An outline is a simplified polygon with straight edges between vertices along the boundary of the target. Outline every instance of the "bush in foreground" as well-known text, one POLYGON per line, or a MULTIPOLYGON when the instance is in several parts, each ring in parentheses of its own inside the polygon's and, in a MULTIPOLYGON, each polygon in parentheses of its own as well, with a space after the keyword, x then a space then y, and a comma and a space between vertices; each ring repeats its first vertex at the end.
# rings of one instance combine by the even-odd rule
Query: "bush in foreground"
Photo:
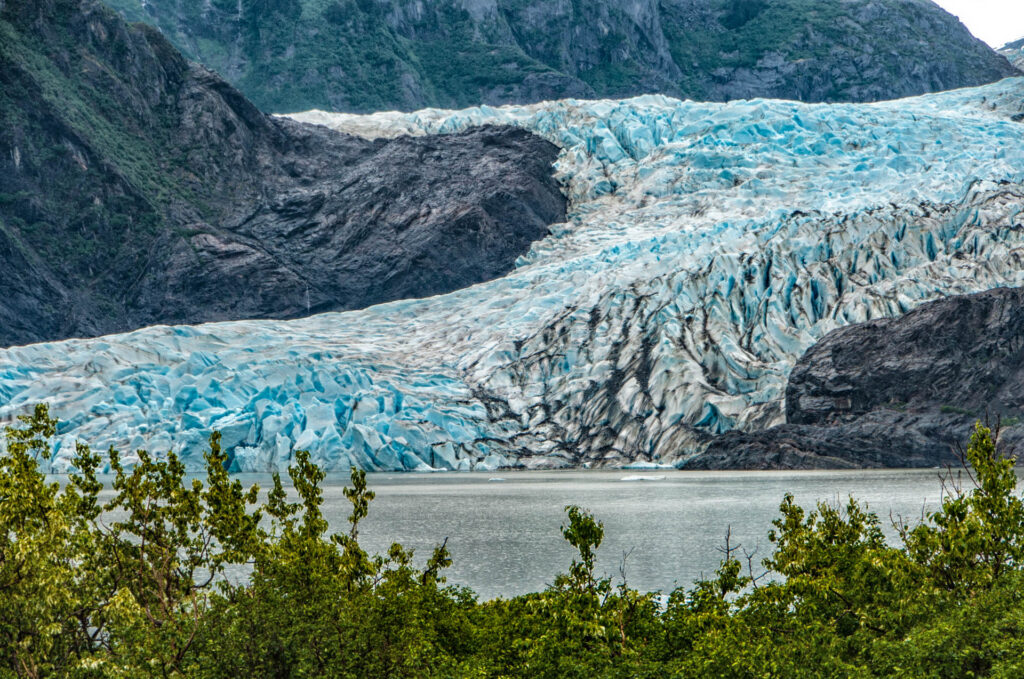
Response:
POLYGON ((1024 510, 1011 460, 1000 457, 989 429, 977 424, 969 445, 966 489, 948 478, 941 508, 918 526, 900 525, 897 545, 884 540, 879 518, 851 499, 845 507, 822 504, 809 513, 786 496, 769 537, 774 551, 762 564, 770 577, 757 577, 729 545, 716 576, 670 593, 666 603, 595 573, 595 551, 603 540, 603 525, 579 507, 568 507, 562 534, 579 554, 548 590, 523 596, 482 602, 468 589, 447 585, 443 574, 451 559, 442 543, 418 569, 409 550, 396 543, 384 555, 369 555, 359 545, 359 528, 373 498, 362 472, 353 470, 346 496, 353 505, 347 532, 331 534, 321 511, 323 472, 300 451, 288 473, 298 499, 291 502, 278 475, 265 499, 225 473, 226 459, 215 433, 210 439, 205 482, 186 479, 184 467, 173 454, 161 461, 141 451, 138 463, 127 469, 114 449, 105 455, 114 476, 112 500, 100 503, 102 456, 79 444, 73 473, 63 487, 47 481, 36 465, 57 425, 43 406, 6 433, 6 450, 0 454, 0 677, 336 677, 340 678, 581 677, 1024 677, 1024 510), (222 576, 233 565, 250 568, 249 580, 233 583, 222 576))

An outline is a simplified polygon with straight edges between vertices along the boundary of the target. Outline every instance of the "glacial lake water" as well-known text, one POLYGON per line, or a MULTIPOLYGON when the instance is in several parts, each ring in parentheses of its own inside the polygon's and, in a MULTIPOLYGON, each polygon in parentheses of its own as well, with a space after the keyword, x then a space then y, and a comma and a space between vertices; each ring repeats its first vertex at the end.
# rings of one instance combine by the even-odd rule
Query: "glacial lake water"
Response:
MULTIPOLYGON (((416 562, 421 565, 435 546, 447 538, 454 565, 447 571, 448 583, 469 586, 484 599, 542 590, 558 573, 566 571, 575 551, 560 536, 566 504, 582 505, 604 523, 605 539, 598 552, 598 571, 617 582, 624 553, 627 582, 639 590, 669 592, 678 586, 690 587, 698 577, 711 575, 719 564, 726 531, 731 531, 731 545, 756 551, 755 565, 771 550, 767 535, 784 494, 789 491, 802 506, 811 508, 819 501, 844 503, 852 495, 880 516, 887 536, 896 537, 890 517, 916 522, 939 506, 942 490, 938 470, 898 470, 743 472, 632 471, 532 471, 480 473, 368 473, 368 486, 377 494, 361 527, 360 542, 368 552, 385 552, 393 540, 416 550, 416 562)), ((324 513, 334 531, 346 531, 350 505, 342 493, 348 475, 331 475, 324 483, 324 513)), ((256 482, 265 492, 272 483, 268 474, 241 474, 236 476, 247 486, 256 482)), ((228 577, 245 577, 245 569, 234 569, 228 577)), ((108 483, 102 499, 110 499, 112 492, 108 483)))
MULTIPOLYGON (((919 522, 923 512, 937 509, 942 495, 938 469, 805 472, 588 471, 408 474, 368 474, 368 484, 377 493, 359 538, 365 549, 383 552, 393 540, 415 549, 419 563, 447 536, 454 564, 447 574, 450 583, 471 586, 483 599, 540 590, 569 565, 574 552, 559 535, 566 504, 577 504, 591 511, 605 526, 605 540, 598 553, 600 572, 617 578, 624 553, 629 552, 625 572, 631 587, 668 592, 680 585, 689 586, 703 574, 708 576, 717 568, 726 531, 731 530, 732 544, 757 550, 756 563, 771 549, 766 536, 785 492, 791 492, 802 506, 811 507, 818 501, 844 501, 852 494, 880 516, 886 533, 894 537, 889 515, 919 522)), ((347 477, 330 477, 325 484, 325 513, 333 528, 343 531, 350 508, 342 492, 347 477)), ((267 486, 267 477, 242 475, 243 482, 267 486)))

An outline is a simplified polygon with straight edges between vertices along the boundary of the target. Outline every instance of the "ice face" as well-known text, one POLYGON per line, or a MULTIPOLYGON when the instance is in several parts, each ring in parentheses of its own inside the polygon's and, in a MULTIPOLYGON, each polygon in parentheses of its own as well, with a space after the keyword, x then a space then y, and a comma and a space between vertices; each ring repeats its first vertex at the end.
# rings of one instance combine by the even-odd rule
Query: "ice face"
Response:
POLYGON ((357 116, 312 112, 295 117, 367 136, 448 133, 483 124, 513 124, 534 131, 562 148, 556 170, 571 201, 571 218, 533 246, 513 274, 447 295, 289 321, 248 321, 185 327, 153 327, 121 335, 0 350, 0 420, 8 420, 43 400, 64 420, 51 460, 54 471, 67 470, 76 437, 99 447, 178 451, 192 468, 202 464, 203 441, 212 429, 220 430, 236 471, 258 471, 285 467, 299 448, 330 469, 415 470, 625 464, 641 469, 682 462, 699 451, 710 436, 732 428, 755 428, 781 421, 785 381, 797 357, 827 331, 844 324, 897 314, 940 296, 1024 283, 1024 124, 1012 120, 1024 104, 1024 78, 983 87, 878 104, 816 105, 760 100, 706 105, 652 96, 622 101, 561 101, 528 106, 357 116))

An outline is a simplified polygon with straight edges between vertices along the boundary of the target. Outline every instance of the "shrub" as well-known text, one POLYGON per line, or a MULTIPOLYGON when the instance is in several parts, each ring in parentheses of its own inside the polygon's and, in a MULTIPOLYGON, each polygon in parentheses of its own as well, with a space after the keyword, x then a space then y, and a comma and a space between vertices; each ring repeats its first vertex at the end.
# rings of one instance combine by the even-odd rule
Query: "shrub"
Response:
POLYGON ((823 503, 808 512, 787 495, 769 537, 774 550, 761 564, 767 574, 756 575, 751 556, 744 565, 727 539, 722 563, 714 577, 672 592, 661 607, 655 594, 638 592, 596 573, 595 556, 604 536, 603 524, 582 508, 569 505, 562 535, 578 552, 566 571, 542 592, 480 603, 470 590, 446 584, 443 572, 452 562, 445 543, 436 548, 420 569, 413 566, 413 552, 395 543, 382 555, 370 555, 359 544, 359 529, 374 497, 363 472, 353 469, 345 494, 352 506, 346 531, 332 534, 322 512, 324 473, 301 451, 289 469, 293 497, 276 474, 266 495, 229 477, 218 434, 210 437, 205 479, 190 479, 176 455, 158 459, 141 450, 130 469, 114 449, 105 454, 113 475, 111 500, 100 502, 102 456, 79 444, 73 473, 63 486, 47 480, 37 465, 57 427, 44 405, 6 431, 6 447, 0 455, 0 677, 551 677, 620 677, 1021 676, 1024 664, 1024 509, 1012 463, 998 452, 992 432, 978 423, 971 437, 964 476, 946 476, 941 507, 919 525, 897 525, 899 541, 886 541, 878 518, 852 498, 844 505, 823 503), (248 577, 228 580, 227 569, 248 569, 248 577))

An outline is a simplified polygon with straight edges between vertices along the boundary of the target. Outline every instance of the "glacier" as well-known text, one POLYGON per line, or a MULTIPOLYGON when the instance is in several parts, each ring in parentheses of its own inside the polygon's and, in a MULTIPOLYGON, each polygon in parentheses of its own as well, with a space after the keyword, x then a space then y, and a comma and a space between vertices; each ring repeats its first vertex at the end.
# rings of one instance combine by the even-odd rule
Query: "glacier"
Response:
POLYGON ((234 471, 268 471, 288 466, 296 449, 307 449, 327 469, 414 470, 628 466, 634 470, 684 466, 716 435, 733 428, 751 430, 782 422, 785 381, 797 358, 823 334, 842 325, 898 314, 942 296, 1024 284, 1024 77, 981 87, 875 104, 813 105, 766 99, 710 105, 652 95, 619 101, 558 101, 526 106, 353 115, 311 111, 292 117, 365 137, 450 133, 489 123, 522 126, 561 148, 555 171, 570 201, 570 218, 533 246, 508 276, 448 294, 290 321, 241 321, 177 327, 157 326, 119 335, 0 349, 0 422, 8 422, 39 401, 62 419, 47 467, 56 473, 69 470, 76 440, 128 450, 176 451, 192 469, 200 467, 208 432, 220 430, 234 471))

